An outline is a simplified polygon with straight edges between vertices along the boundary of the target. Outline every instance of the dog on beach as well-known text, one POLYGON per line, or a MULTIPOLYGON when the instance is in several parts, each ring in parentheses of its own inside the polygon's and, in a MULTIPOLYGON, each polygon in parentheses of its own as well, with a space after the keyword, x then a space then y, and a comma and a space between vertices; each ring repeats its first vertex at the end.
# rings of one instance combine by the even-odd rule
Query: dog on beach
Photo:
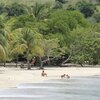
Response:
POLYGON ((41 76, 44 76, 42 77, 46 76, 47 78, 47 73, 44 72, 44 69, 41 74, 41 76))
POLYGON ((69 79, 70 77, 67 73, 66 77, 69 79))
POLYGON ((66 76, 66 74, 61 75, 61 78, 65 78, 66 76))
POLYGON ((68 78, 69 80, 70 76, 67 74, 68 75, 64 74, 60 76, 62 77, 60 78, 68 78))

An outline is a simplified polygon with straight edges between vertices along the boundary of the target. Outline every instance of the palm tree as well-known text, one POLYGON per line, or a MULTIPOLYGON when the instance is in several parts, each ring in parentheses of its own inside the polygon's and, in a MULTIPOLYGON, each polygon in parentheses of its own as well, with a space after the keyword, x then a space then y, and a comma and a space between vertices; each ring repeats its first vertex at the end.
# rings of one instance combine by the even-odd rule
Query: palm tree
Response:
POLYGON ((10 44, 12 45, 10 47, 11 51, 11 55, 14 57, 16 57, 16 68, 17 66, 18 60, 18 56, 19 54, 23 54, 26 49, 26 45, 24 45, 24 44, 20 42, 20 37, 18 33, 17 35, 19 36, 16 37, 12 36, 14 37, 10 44))
POLYGON ((31 51, 34 46, 34 33, 31 29, 27 28, 23 28, 22 31, 22 35, 20 39, 21 39, 21 43, 25 45, 26 47, 26 55, 27 61, 28 69, 31 69, 30 62, 30 60, 31 56, 30 58, 31 51))
MULTIPOLYGON (((4 24, 0 18, 0 61, 4 61, 5 62, 6 61, 7 53, 8 39, 8 34, 5 29, 4 24)), ((4 65, 5 67, 5 64, 4 65)))
POLYGON ((37 32, 30 29, 26 29, 28 28, 22 30, 22 40, 21 40, 24 45, 26 45, 26 55, 28 67, 28 69, 31 69, 30 63, 30 59, 34 56, 36 56, 43 57, 44 55, 43 42, 43 38, 42 34, 38 33, 37 32))
POLYGON ((38 20, 43 19, 48 15, 49 14, 47 14, 50 8, 48 4, 45 4, 35 3, 35 5, 31 7, 31 11, 32 13, 38 20))
POLYGON ((6 56, 5 50, 3 46, 0 44, 0 61, 4 61, 6 56))

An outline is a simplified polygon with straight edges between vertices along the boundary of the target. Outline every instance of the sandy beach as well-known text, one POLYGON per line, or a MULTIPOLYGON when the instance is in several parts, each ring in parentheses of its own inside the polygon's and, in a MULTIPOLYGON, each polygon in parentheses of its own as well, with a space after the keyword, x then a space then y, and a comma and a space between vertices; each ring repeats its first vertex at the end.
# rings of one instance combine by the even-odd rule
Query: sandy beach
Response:
POLYGON ((48 77, 41 77, 41 74, 42 70, 38 70, 35 68, 31 70, 16 68, 8 68, 0 67, 0 89, 11 88, 16 87, 18 84, 23 83, 28 83, 41 82, 45 80, 54 79, 60 79, 60 76, 65 73, 65 74, 69 74, 71 77, 82 76, 89 76, 96 75, 100 75, 100 67, 98 68, 88 68, 84 67, 86 68, 72 67, 63 67, 59 68, 61 67, 56 68, 58 67, 54 68, 55 67, 51 68, 45 68, 45 71, 48 75, 48 77))

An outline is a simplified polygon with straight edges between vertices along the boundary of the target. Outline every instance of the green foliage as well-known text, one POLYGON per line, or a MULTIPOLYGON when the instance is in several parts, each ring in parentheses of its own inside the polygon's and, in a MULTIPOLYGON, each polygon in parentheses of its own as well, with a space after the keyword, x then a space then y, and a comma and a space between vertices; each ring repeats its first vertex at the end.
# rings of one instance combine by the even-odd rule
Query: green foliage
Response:
MULTIPOLYGON (((95 6, 92 4, 85 2, 83 2, 77 3, 76 7, 72 2, 70 5, 73 5, 68 7, 69 4, 63 4, 66 2, 57 0, 55 6, 56 10, 52 7, 55 7, 52 5, 41 3, 36 3, 30 4, 33 6, 28 6, 28 7, 22 4, 14 3, 10 5, 5 5, 1 4, 0 7, 0 36, 0 61, 2 61, 8 58, 9 60, 13 59, 12 60, 20 54, 24 55, 27 59, 28 67, 29 70, 30 68, 30 64, 29 62, 33 56, 38 56, 36 57, 40 58, 42 64, 44 58, 47 58, 50 62, 50 57, 54 58, 56 57, 60 57, 63 55, 67 55, 67 57, 72 59, 70 61, 81 64, 81 65, 86 61, 87 61, 91 64, 95 64, 99 63, 100 59, 100 30, 99 15, 99 11, 97 16, 96 13, 93 17, 95 18, 98 23, 93 26, 92 23, 89 22, 87 18, 88 17, 92 16, 95 11, 95 6)), ((78 2, 76 1, 74 0, 74 2, 78 2)), ((70 0, 68 3, 71 2, 70 0)))
POLYGON ((54 1, 59 1, 61 3, 66 3, 68 1, 66 0, 56 0, 54 1))
POLYGON ((6 52, 8 41, 7 42, 8 38, 8 33, 6 32, 4 24, 1 18, 0 19, 0 57, 1 55, 0 60, 5 61, 7 56, 7 52, 6 52))
POLYGON ((0 0, 0 2, 6 4, 10 5, 14 3, 23 4, 30 6, 36 3, 36 2, 41 3, 48 3, 48 2, 52 4, 52 2, 53 4, 55 0, 0 0))
POLYGON ((99 4, 100 4, 100 0, 96 0, 99 4))
POLYGON ((67 10, 73 10, 71 11, 76 10, 75 6, 71 5, 68 5, 67 10))
MULTIPOLYGON (((95 38, 95 33, 94 29, 90 28, 86 29, 82 28, 79 29, 79 28, 71 32, 72 38, 71 50, 72 52, 72 60, 77 63, 82 64, 86 61, 87 61, 92 64, 93 64, 94 59, 95 55, 97 58, 97 53, 98 49, 97 49, 99 45, 100 41, 99 42, 96 36, 95 38)), ((98 61, 97 62, 98 64, 98 61)))
POLYGON ((19 28, 28 27, 28 28, 32 28, 34 25, 36 21, 33 15, 23 15, 18 17, 17 17, 12 25, 12 30, 19 28))
POLYGON ((59 9, 63 8, 63 4, 61 2, 57 1, 56 1, 54 6, 53 9, 59 9))
POLYGON ((90 17, 94 14, 94 10, 91 8, 87 6, 80 9, 80 10, 85 16, 86 17, 90 17))
POLYGON ((22 15, 27 13, 27 9, 24 5, 16 3, 13 3, 13 4, 7 7, 6 7, 8 14, 8 16, 17 16, 22 15))
POLYGON ((94 13, 96 9, 96 6, 95 5, 91 3, 87 3, 86 1, 81 1, 83 2, 78 2, 76 5, 76 9, 79 9, 81 13, 82 12, 86 18, 89 17, 91 17, 94 13))
POLYGON ((6 11, 5 6, 2 2, 0 5, 0 14, 7 12, 6 11))
POLYGON ((45 4, 35 3, 35 5, 31 6, 32 12, 36 19, 37 17, 38 20, 43 19, 47 16, 48 10, 48 6, 45 4))
POLYGON ((46 22, 48 22, 49 31, 52 33, 58 32, 56 33, 61 33, 65 34, 69 32, 78 26, 87 27, 88 26, 88 22, 86 21, 81 13, 77 11, 71 11, 61 10, 57 10, 55 11, 50 14, 50 19, 46 22))
POLYGON ((97 23, 99 23, 100 21, 100 13, 96 13, 93 17, 94 17, 97 23))
POLYGON ((0 44, 0 61, 5 61, 6 57, 6 55, 4 47, 0 44))

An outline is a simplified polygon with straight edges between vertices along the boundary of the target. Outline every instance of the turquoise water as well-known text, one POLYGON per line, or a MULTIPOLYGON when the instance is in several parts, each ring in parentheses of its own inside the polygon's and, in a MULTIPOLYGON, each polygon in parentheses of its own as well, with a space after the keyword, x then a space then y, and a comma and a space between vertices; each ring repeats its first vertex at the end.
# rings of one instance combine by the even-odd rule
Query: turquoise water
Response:
POLYGON ((40 83, 29 83, 19 84, 16 88, 10 89, 8 89, 0 90, 0 100, 100 100, 100 76, 93 76, 91 77, 74 77, 70 79, 60 79, 50 80, 40 83))

